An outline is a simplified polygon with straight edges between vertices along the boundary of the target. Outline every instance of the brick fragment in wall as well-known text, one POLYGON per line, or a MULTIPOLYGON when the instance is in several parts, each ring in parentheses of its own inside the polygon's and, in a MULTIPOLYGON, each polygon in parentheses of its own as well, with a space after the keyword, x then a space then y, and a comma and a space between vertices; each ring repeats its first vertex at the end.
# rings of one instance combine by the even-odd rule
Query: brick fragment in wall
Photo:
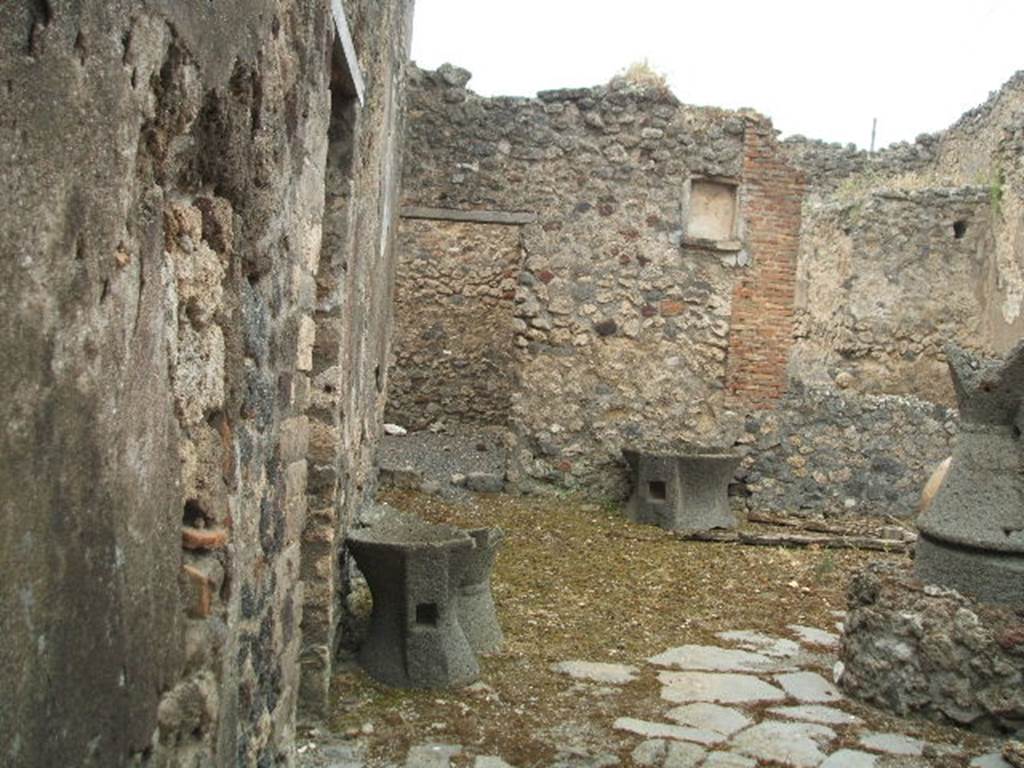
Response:
POLYGON ((786 363, 792 343, 793 315, 792 299, 796 275, 797 250, 802 214, 802 195, 785 195, 790 188, 802 189, 802 177, 782 156, 770 131, 751 122, 745 135, 743 176, 747 186, 743 201, 743 212, 748 224, 748 246, 753 266, 741 279, 734 292, 726 384, 736 407, 764 408, 773 406, 786 386, 786 363))
POLYGON ((228 531, 218 528, 212 529, 183 526, 182 531, 182 548, 190 550, 213 550, 225 548, 228 540, 228 531))

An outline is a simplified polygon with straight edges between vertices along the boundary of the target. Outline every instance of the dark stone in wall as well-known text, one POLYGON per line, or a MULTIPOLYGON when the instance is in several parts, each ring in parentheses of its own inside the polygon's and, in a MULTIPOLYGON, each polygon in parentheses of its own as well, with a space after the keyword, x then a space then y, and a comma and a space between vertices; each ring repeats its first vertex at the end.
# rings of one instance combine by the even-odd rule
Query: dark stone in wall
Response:
POLYGON ((915 513, 922 488, 936 465, 950 455, 959 423, 956 412, 912 397, 876 396, 809 387, 783 397, 777 409, 749 419, 737 442, 749 453, 737 475, 744 490, 743 503, 751 510, 836 516, 849 513, 909 517, 915 513))

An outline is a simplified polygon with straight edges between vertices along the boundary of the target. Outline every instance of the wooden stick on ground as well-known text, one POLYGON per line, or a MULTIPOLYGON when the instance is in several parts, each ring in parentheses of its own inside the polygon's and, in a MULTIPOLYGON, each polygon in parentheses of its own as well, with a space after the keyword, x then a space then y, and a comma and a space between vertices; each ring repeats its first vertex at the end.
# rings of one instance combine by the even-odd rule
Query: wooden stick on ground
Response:
POLYGON ((709 531, 676 534, 680 540, 728 543, 736 543, 752 546, 771 546, 794 547, 848 548, 897 553, 905 553, 911 551, 914 542, 903 541, 865 536, 823 536, 810 534, 770 533, 753 533, 742 531, 731 531, 713 530, 709 531))

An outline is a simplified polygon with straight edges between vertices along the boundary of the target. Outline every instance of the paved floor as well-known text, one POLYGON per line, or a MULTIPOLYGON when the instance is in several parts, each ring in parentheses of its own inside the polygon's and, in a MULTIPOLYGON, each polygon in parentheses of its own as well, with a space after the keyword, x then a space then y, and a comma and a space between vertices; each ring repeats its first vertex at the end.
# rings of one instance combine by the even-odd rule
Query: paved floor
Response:
MULTIPOLYGON (((776 637, 753 631, 719 632, 720 645, 682 645, 635 664, 610 664, 570 658, 554 666, 580 694, 579 707, 588 708, 588 698, 604 700, 651 669, 659 679, 660 720, 638 718, 625 707, 606 727, 617 736, 634 736, 636 745, 626 759, 609 747, 607 751, 595 750, 591 739, 585 747, 571 742, 557 745, 557 757, 549 764, 563 768, 607 768, 628 764, 650 768, 754 768, 758 766, 788 766, 794 768, 911 768, 939 765, 959 765, 974 768, 1011 768, 1000 755, 998 739, 985 744, 987 752, 970 754, 952 743, 929 743, 900 730, 879 731, 849 709, 847 700, 834 683, 843 672, 836 655, 841 614, 836 615, 836 629, 789 625, 789 637, 776 637)), ((320 768, 362 768, 378 764, 368 761, 358 733, 344 740, 325 734, 315 734, 300 744, 299 765, 320 768)), ((470 765, 476 768, 502 768, 509 765, 500 755, 477 754, 471 745, 433 743, 426 739, 407 750, 405 768, 442 768, 470 765)))

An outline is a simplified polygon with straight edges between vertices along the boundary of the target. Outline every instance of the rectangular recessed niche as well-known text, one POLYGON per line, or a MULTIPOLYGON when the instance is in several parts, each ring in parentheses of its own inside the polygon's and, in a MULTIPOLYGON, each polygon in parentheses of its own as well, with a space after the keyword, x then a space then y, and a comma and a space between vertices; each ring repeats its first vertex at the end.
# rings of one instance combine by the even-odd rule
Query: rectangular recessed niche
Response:
POLYGON ((648 482, 648 496, 650 501, 666 501, 666 483, 663 481, 654 480, 648 482))
POLYGON ((689 197, 687 209, 686 238, 695 240, 730 241, 736 239, 737 186, 731 183, 706 179, 693 179, 690 184, 689 197))
POLYGON ((416 605, 416 623, 420 625, 437 626, 438 618, 438 607, 436 603, 421 603, 416 605))

